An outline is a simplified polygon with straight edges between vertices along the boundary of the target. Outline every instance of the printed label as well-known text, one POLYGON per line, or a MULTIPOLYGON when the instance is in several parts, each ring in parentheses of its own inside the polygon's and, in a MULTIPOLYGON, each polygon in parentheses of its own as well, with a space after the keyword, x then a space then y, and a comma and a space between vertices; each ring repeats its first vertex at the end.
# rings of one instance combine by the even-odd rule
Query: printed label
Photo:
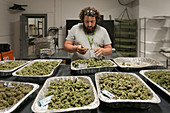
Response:
POLYGON ((50 96, 44 98, 39 101, 41 105, 41 107, 43 107, 48 104, 50 103, 51 99, 52 96, 54 96, 54 95, 50 95, 50 96))
POLYGON ((79 64, 78 68, 87 68, 87 65, 85 64, 79 64))
POLYGON ((112 99, 116 96, 114 95, 110 92, 106 90, 102 90, 101 92, 106 96, 112 99))

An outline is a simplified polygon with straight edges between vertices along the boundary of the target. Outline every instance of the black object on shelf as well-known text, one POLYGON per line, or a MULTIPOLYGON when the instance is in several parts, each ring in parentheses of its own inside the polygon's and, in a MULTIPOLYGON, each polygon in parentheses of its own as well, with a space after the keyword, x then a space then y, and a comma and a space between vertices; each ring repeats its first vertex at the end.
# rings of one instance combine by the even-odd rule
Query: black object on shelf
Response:
POLYGON ((5 52, 10 51, 10 45, 8 44, 0 44, 0 52, 5 52))
POLYGON ((11 7, 8 9, 16 10, 20 10, 24 11, 25 9, 21 7, 27 7, 27 5, 25 5, 13 4, 15 5, 11 7))

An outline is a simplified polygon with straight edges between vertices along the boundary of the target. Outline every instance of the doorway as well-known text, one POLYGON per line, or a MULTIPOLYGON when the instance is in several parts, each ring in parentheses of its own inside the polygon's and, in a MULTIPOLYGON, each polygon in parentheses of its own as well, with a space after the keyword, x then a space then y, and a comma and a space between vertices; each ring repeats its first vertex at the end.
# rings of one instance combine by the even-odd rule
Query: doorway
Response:
POLYGON ((47 36, 47 14, 22 14, 20 18, 21 27, 20 32, 20 58, 23 59, 33 59, 37 57, 35 53, 35 47, 34 40, 38 38, 42 38, 47 36))

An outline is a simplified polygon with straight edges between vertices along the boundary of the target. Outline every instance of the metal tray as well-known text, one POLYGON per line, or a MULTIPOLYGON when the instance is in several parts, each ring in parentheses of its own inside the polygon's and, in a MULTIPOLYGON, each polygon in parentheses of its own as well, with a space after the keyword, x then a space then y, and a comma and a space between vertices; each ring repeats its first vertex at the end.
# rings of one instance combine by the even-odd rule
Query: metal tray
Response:
POLYGON ((6 83, 4 82, 9 83, 14 83, 26 85, 30 85, 33 86, 33 89, 19 101, 17 101, 19 102, 14 105, 10 107, 0 110, 1 113, 8 113, 12 112, 18 108, 23 102, 24 104, 24 101, 34 93, 39 87, 39 85, 38 84, 23 82, 9 81, 4 81, 0 80, 0 83, 6 83))
POLYGON ((71 112, 82 113, 86 112, 87 113, 94 109, 95 109, 99 106, 100 102, 97 95, 96 91, 91 79, 89 78, 91 77, 83 76, 64 76, 62 77, 52 77, 47 79, 42 88, 39 92, 31 108, 33 112, 40 113, 40 112, 49 113, 54 112, 52 113, 67 112, 71 112), (76 80, 74 79, 81 80, 82 80, 89 84, 90 84, 90 90, 92 97, 95 100, 92 103, 86 106, 80 107, 71 108, 63 109, 56 109, 50 110, 46 108, 40 107, 39 102, 43 97, 44 99, 44 96, 48 90, 48 87, 52 81, 64 80, 68 80, 66 79, 76 80))
POLYGON ((138 108, 145 109, 149 108, 151 103, 160 103, 160 99, 159 98, 151 88, 139 77, 135 74, 134 73, 118 72, 100 72, 95 74, 95 79, 97 90, 98 95, 99 99, 103 102, 108 106, 114 108, 127 107, 138 108), (105 76, 109 73, 116 73, 116 74, 120 73, 129 74, 137 79, 150 90, 153 95, 153 98, 150 100, 138 100, 122 99, 111 99, 105 96, 101 93, 101 91, 99 83, 99 78, 103 76, 105 76))
POLYGON ((170 71, 170 69, 161 69, 159 70, 142 70, 139 72, 144 78, 145 76, 146 81, 147 80, 160 89, 169 96, 170 96, 170 92, 164 88, 153 81, 145 75, 146 72, 150 72, 159 71, 170 71))
POLYGON ((44 82, 47 78, 52 76, 58 71, 60 63, 62 62, 62 59, 36 59, 38 60, 34 60, 30 62, 26 65, 23 67, 12 73, 13 76, 17 77, 17 80, 22 81, 33 82, 40 83, 44 83, 44 82), (47 75, 43 75, 33 76, 29 76, 17 75, 16 72, 21 70, 27 66, 29 66, 36 62, 45 62, 46 61, 58 61, 59 62, 57 66, 56 65, 55 70, 54 68, 52 72, 51 70, 51 73, 47 75))
POLYGON ((117 66, 113 61, 109 60, 104 60, 107 61, 108 61, 114 64, 113 66, 109 66, 97 67, 83 68, 77 68, 73 67, 73 65, 72 64, 76 61, 71 62, 71 74, 93 74, 97 72, 109 72, 114 71, 117 66))
MULTIPOLYGON (((12 73, 16 70, 20 68, 30 62, 31 61, 19 60, 14 60, 16 61, 25 63, 21 65, 10 70, 0 70, 0 77, 3 77, 12 76, 12 73)), ((2 64, 6 62, 12 61, 13 60, 8 60, 6 61, 0 61, 0 64, 2 64)))
POLYGON ((119 57, 112 60, 120 67, 123 68, 141 68, 150 67, 163 66, 163 64, 159 61, 152 58, 140 57, 119 57), (121 65, 124 63, 125 63, 125 65, 121 65), (126 65, 129 64, 131 65, 126 65))
POLYGON ((162 52, 160 52, 163 56, 169 59, 170 59, 170 53, 162 52))

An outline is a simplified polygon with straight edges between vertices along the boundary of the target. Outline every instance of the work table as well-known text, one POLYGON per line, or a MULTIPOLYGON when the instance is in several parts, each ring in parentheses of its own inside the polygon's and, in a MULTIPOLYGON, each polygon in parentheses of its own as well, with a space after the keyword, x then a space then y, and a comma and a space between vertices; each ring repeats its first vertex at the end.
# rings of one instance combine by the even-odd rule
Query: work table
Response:
MULTIPOLYGON (((91 111, 93 112, 91 113, 169 113, 170 107, 170 102, 168 102, 168 98, 161 93, 157 88, 153 87, 151 87, 154 91, 159 97, 161 100, 162 101, 158 104, 151 104, 149 109, 145 109, 129 108, 113 108, 107 107, 104 103, 100 102, 100 106, 96 109, 91 111)), ((16 109, 14 113, 32 113, 31 107, 37 95, 41 88, 42 88, 43 84, 38 84, 40 85, 39 89, 32 94, 32 96, 27 99, 16 109)), ((52 77, 65 76, 80 76, 78 75, 73 75, 71 74, 70 65, 60 64, 58 72, 52 77)), ((11 77, 7 77, 3 78, 1 76, 0 80, 15 81, 17 81, 17 78, 12 76, 11 77)), ((90 74, 86 75, 80 75, 83 76, 89 76, 92 80, 95 86, 96 87, 94 74, 90 74)), ((132 72, 140 76, 139 72, 137 70, 136 72, 132 72)), ((119 71, 119 69, 116 70, 119 71)))

